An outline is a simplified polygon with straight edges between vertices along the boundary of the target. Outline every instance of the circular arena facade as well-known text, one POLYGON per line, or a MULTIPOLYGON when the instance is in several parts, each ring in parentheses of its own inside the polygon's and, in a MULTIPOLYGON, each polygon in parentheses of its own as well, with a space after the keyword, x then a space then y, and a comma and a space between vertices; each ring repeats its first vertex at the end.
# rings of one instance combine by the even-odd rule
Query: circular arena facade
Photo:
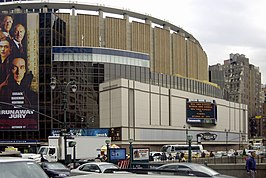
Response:
MULTIPOLYGON (((219 87, 208 82, 208 60, 205 52, 197 39, 183 29, 166 21, 148 15, 117 8, 107 7, 103 5, 85 4, 76 2, 36 1, 5 1, 1 3, 0 22, 4 25, 6 15, 13 19, 13 29, 10 33, 14 33, 16 24, 23 24, 26 30, 24 41, 27 47, 27 75, 32 73, 31 88, 38 95, 37 106, 33 113, 27 112, 26 118, 30 120, 23 125, 18 125, 16 121, 10 123, 7 118, 0 126, 0 137, 1 143, 4 147, 9 143, 27 149, 41 144, 47 141, 48 136, 54 135, 66 124, 70 132, 96 130, 96 132, 106 132, 118 144, 127 144, 131 136, 127 134, 118 138, 114 135, 114 130, 120 133, 138 132, 136 130, 132 131, 132 125, 123 125, 123 120, 114 120, 117 124, 108 123, 113 120, 102 110, 100 104, 105 96, 101 98, 100 93, 106 92, 103 86, 113 87, 108 82, 122 79, 142 83, 149 86, 154 86, 183 91, 191 94, 184 94, 185 100, 217 101, 218 109, 221 113, 217 117, 225 113, 230 117, 225 119, 228 124, 219 126, 219 122, 210 127, 203 124, 195 125, 194 135, 207 131, 217 132, 220 137, 217 143, 225 145, 225 133, 224 128, 232 127, 231 132, 227 138, 238 136, 241 130, 241 143, 245 142, 245 125, 246 114, 247 110, 245 105, 237 105, 223 100, 223 92, 219 87), (73 93, 65 87, 68 81, 76 81, 77 91, 73 93), (67 92, 67 99, 66 118, 62 106, 64 90, 67 92), (57 78, 57 87, 52 91, 50 86, 51 78, 57 78), (227 114, 233 111, 238 114, 227 114), (107 123, 102 119, 108 119, 107 123), (65 118, 67 122, 63 123, 65 118)), ((150 122, 148 127, 158 128, 161 133, 164 129, 179 130, 177 135, 184 135, 187 127, 182 127, 188 124, 185 114, 180 126, 169 122, 165 125, 162 121, 154 126, 150 122)), ((135 138, 136 143, 142 144, 159 145, 175 142, 175 138, 179 143, 184 142, 183 136, 166 140, 147 142, 151 138, 139 139, 135 138)), ((11 116, 6 107, 11 105, 14 117, 20 117, 14 113, 18 112, 15 103, 8 104, 0 100, 2 108, 1 114, 11 116)), ((147 127, 143 126, 141 133, 146 133, 147 127)), ((237 139, 230 144, 240 144, 237 139)), ((131 88, 122 84, 118 87, 131 88)), ((108 112, 116 112, 117 110, 108 110, 108 112)), ((152 113, 151 107, 146 109, 152 113)), ((106 103, 113 103, 109 99, 106 103)), ((153 93, 150 89, 147 93, 153 93)), ((136 88, 134 90, 145 90, 136 88)), ((26 111, 31 109, 26 107, 26 111)), ((167 112, 172 112, 169 108, 167 112)))

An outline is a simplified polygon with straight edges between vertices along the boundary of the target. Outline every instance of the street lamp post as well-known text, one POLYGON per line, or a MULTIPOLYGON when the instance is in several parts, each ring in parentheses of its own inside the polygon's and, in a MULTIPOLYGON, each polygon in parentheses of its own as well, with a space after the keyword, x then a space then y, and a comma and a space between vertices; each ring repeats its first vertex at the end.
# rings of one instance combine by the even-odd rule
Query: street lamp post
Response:
POLYGON ((228 151, 228 134, 230 131, 230 129, 225 129, 226 137, 226 154, 228 151))
POLYGON ((191 150, 191 144, 193 137, 192 135, 187 135, 187 138, 189 146, 189 151, 188 158, 188 162, 191 162, 192 155, 191 150))
POLYGON ((239 132, 239 150, 241 150, 241 140, 242 136, 241 133, 241 129, 239 132))
POLYGON ((183 128, 186 129, 186 144, 188 144, 188 131, 190 128, 190 126, 184 125, 183 128))
POLYGON ((109 146, 111 141, 109 140, 105 140, 107 151, 107 162, 111 161, 110 160, 109 146))
MULTIPOLYGON (((66 114, 67 104, 67 90, 70 85, 71 87, 71 91, 75 93, 77 89, 77 87, 75 83, 75 81, 71 81, 67 83, 66 83, 64 88, 63 95, 63 102, 64 116, 63 129, 61 130, 63 134, 64 138, 64 149, 65 161, 64 159, 65 165, 68 163, 67 160, 67 136, 66 138, 67 128, 66 114)), ((54 90, 56 86, 57 79, 54 77, 52 77, 51 80, 50 86, 52 90, 54 90)))
POLYGON ((129 145, 130 153, 130 163, 129 167, 132 168, 133 158, 133 146, 132 148, 133 139, 129 139, 130 147, 129 145))

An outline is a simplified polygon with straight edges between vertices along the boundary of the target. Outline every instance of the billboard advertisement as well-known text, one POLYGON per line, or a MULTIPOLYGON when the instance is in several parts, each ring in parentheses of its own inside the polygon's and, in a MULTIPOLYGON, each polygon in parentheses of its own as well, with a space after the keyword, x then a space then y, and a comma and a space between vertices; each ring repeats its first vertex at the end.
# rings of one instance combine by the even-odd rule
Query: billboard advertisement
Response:
POLYGON ((149 148, 133 148, 133 156, 132 154, 133 158, 133 161, 148 161, 149 159, 149 148))
POLYGON ((121 160, 125 160, 126 158, 126 149, 124 148, 109 148, 110 160, 111 162, 115 162, 121 160))
POLYGON ((39 14, 0 14, 0 58, 1 56, 0 65, 0 105, 0 130, 38 130, 38 86, 38 73, 39 39, 39 14))
POLYGON ((217 118, 217 107, 215 103, 215 101, 211 102, 205 101, 191 101, 187 100, 187 123, 194 124, 216 124, 217 118))

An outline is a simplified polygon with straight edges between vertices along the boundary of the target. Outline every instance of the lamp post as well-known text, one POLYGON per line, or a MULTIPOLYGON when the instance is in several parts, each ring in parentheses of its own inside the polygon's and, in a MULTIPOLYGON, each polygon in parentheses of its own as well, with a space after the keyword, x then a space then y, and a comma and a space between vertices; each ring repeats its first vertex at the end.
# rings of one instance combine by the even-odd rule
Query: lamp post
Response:
POLYGON ((191 144, 193 137, 192 135, 187 135, 187 137, 189 148, 188 161, 189 162, 191 162, 192 155, 191 150, 191 144))
POLYGON ((130 163, 129 168, 132 168, 133 158, 133 146, 132 148, 133 139, 129 139, 129 142, 130 146, 129 144, 130 154, 130 163))
MULTIPOLYGON (((77 87, 75 83, 75 81, 69 81, 71 82, 65 83, 65 84, 63 92, 63 99, 62 103, 63 101, 64 116, 63 129, 61 130, 63 134, 64 138, 64 149, 65 161, 64 159, 65 165, 68 163, 67 160, 67 136, 66 138, 67 128, 66 114, 67 104, 67 90, 70 85, 71 87, 71 91, 75 93, 77 89, 77 87)), ((50 86, 52 90, 54 90, 56 86, 56 82, 58 81, 60 83, 55 77, 52 77, 51 80, 50 86)))
POLYGON ((184 125, 183 127, 186 131, 186 144, 188 144, 188 131, 190 128, 190 126, 184 125))
POLYGON ((241 150, 241 141, 242 137, 241 130, 239 132, 239 150, 241 150))
POLYGON ((226 154, 228 151, 228 134, 230 131, 230 129, 225 129, 226 137, 226 154))
POLYGON ((109 140, 105 140, 107 151, 107 162, 111 161, 110 160, 109 146, 111 141, 109 140))

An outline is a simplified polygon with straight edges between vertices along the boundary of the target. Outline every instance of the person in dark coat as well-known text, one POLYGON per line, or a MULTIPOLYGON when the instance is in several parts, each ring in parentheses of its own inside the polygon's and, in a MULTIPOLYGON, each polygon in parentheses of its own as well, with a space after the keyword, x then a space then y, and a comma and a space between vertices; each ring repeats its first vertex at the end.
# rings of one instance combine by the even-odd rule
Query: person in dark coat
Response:
POLYGON ((246 170, 248 174, 248 177, 251 178, 255 178, 256 170, 256 159, 255 161, 256 154, 254 150, 252 153, 251 151, 251 155, 246 161, 246 170))
POLYGON ((11 55, 12 51, 11 48, 11 43, 12 43, 10 39, 9 39, 4 35, 0 31, 0 84, 5 81, 8 74, 9 66, 10 59, 12 58, 11 55))
POLYGON ((27 65, 26 60, 20 57, 15 57, 14 59, 10 61, 10 64, 9 73, 6 79, 0 86, 0 101, 3 101, 7 103, 12 103, 16 105, 20 105, 24 107, 31 108, 37 107, 37 96, 36 92, 32 91, 29 87, 26 75, 27 69, 27 65))
POLYGON ((12 53, 17 56, 19 55, 23 57, 25 60, 27 56, 26 57, 27 52, 26 49, 26 45, 24 41, 24 38, 26 31, 25 27, 21 24, 17 24, 14 28, 14 35, 12 47, 12 53))
POLYGON ((201 157, 204 158, 205 158, 206 155, 204 151, 201 153, 201 157))

